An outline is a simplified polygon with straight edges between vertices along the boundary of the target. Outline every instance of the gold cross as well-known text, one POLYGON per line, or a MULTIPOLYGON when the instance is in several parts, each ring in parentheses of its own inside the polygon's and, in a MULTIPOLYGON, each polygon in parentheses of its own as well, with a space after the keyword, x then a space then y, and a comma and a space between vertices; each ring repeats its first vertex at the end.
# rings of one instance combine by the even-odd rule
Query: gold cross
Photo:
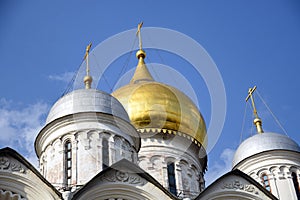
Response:
POLYGON ((89 64, 88 60, 89 62, 88 58, 90 49, 91 49, 92 43, 91 43, 86 47, 86 51, 84 56, 84 60, 86 60, 86 72, 88 77, 89 75, 89 70, 90 72, 89 68, 89 64))
POLYGON ((92 43, 91 43, 86 47, 86 51, 84 56, 84 60, 87 58, 92 45, 92 43))
POLYGON ((256 86, 252 87, 254 88, 249 88, 248 92, 248 96, 246 98, 246 103, 249 99, 249 98, 251 99, 253 110, 255 117, 254 121, 253 121, 256 126, 257 130, 258 133, 262 133, 264 132, 262 128, 262 121, 258 116, 255 104, 254 102, 253 93, 256 89, 256 86))
POLYGON ((142 50, 142 44, 141 33, 141 29, 143 25, 143 22, 140 22, 138 25, 138 29, 136 33, 137 37, 138 35, 139 41, 139 49, 142 50))
POLYGON ((254 88, 249 88, 248 92, 248 96, 246 98, 246 103, 250 97, 253 109, 254 114, 257 119, 258 117, 258 116, 254 100, 253 96, 253 92, 256 90, 256 86, 252 87, 254 88))

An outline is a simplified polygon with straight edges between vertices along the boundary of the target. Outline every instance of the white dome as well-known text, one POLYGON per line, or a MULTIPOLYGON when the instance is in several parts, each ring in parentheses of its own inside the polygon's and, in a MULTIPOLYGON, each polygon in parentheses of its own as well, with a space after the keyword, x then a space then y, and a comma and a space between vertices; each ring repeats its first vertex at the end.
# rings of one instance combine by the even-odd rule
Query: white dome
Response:
POLYGON ((257 134, 247 139, 240 145, 235 153, 233 160, 233 166, 235 166, 242 161, 247 158, 256 154, 267 151, 274 150, 288 150, 293 151, 300 152, 300 148, 298 144, 287 136, 285 135, 280 134, 276 133, 269 133, 271 132, 267 133, 257 134))
POLYGON ((46 125, 54 120, 64 116, 77 113, 88 112, 98 112, 115 116, 120 118, 128 122, 130 122, 129 118, 127 113, 119 101, 113 97, 109 94, 95 89, 79 89, 81 90, 76 90, 72 92, 65 95, 58 100, 51 109, 46 120, 46 125))

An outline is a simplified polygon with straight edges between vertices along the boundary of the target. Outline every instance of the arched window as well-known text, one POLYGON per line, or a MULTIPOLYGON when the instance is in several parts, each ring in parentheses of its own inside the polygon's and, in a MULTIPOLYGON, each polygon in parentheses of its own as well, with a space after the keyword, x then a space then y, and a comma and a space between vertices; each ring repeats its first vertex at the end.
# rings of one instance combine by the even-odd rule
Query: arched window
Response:
POLYGON ((169 190, 172 194, 177 195, 176 184, 175 171, 175 167, 174 163, 168 163, 167 166, 168 180, 169 186, 169 190))
POLYGON ((65 179, 65 183, 68 187, 69 186, 71 185, 72 171, 72 147, 71 142, 72 141, 68 140, 65 142, 64 149, 64 159, 65 173, 64 171, 65 179))
POLYGON ((261 179, 264 187, 269 191, 271 192, 271 189, 268 175, 265 173, 261 175, 261 179))
POLYGON ((292 172, 292 176, 293 182, 297 196, 298 199, 300 199, 300 195, 299 184, 297 174, 294 172, 292 172))
POLYGON ((105 138, 103 138, 102 141, 102 170, 106 169, 109 165, 109 153, 108 140, 105 138))

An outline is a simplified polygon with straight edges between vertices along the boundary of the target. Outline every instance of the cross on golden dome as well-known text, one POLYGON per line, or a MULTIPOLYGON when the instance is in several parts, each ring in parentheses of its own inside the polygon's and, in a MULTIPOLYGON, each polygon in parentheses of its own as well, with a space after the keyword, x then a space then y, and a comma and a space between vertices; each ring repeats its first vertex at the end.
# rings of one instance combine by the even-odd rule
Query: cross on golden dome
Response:
POLYGON ((139 23, 136 34, 140 39, 139 49, 136 54, 138 62, 135 72, 129 84, 122 87, 113 92, 112 95, 120 101, 128 113, 131 122, 140 133, 142 137, 147 137, 150 130, 161 134, 165 134, 167 133, 176 135, 187 138, 197 145, 205 148, 207 144, 206 125, 204 119, 196 106, 191 99, 182 92, 174 87, 161 83, 155 81, 151 75, 144 61, 146 54, 142 48, 141 35, 141 28, 144 23, 139 23))
POLYGON ((141 34, 141 30, 143 23, 144 22, 140 22, 138 25, 138 28, 136 34, 138 36, 139 40, 139 49, 142 50, 142 43, 141 34))

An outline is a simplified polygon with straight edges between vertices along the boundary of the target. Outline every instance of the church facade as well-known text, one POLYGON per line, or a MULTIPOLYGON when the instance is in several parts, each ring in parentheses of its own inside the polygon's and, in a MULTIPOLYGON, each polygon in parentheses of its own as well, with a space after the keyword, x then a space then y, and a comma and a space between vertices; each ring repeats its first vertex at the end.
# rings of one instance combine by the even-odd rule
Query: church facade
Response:
MULTIPOLYGON (((146 199, 150 200, 185 199, 205 200, 218 199, 272 200, 281 199, 295 200, 300 198, 300 146, 287 136, 275 133, 264 133, 261 126, 261 121, 257 115, 254 122, 258 130, 258 134, 249 138, 242 143, 237 150, 234 157, 232 170, 218 179, 208 187, 205 186, 205 173, 207 169, 207 162, 206 145, 209 138, 204 120, 198 109, 188 96, 174 87, 155 81, 148 70, 144 61, 146 54, 141 45, 136 54, 138 62, 134 75, 128 84, 118 89, 111 94, 91 88, 92 78, 89 74, 89 67, 87 61, 87 73, 84 79, 85 89, 75 90, 63 96, 54 104, 49 113, 45 125, 39 133, 35 141, 35 148, 39 161, 39 171, 17 152, 9 148, 0 149, 0 199, 7 200, 27 199, 46 200, 50 199, 79 200, 83 199, 116 200, 146 199)), ((85 58, 88 62, 90 44, 86 51, 85 58)), ((252 101, 252 90, 249 94, 252 101)))

